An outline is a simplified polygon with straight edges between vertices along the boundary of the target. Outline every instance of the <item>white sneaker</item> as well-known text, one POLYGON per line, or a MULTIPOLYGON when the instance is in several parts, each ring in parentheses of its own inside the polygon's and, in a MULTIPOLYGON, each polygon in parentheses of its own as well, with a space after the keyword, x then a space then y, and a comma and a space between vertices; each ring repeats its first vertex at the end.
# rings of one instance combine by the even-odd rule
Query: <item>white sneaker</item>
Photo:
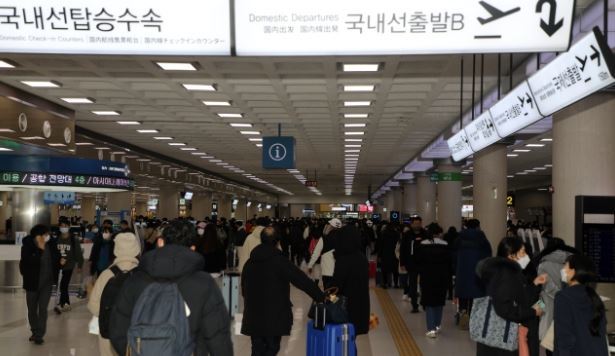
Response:
POLYGON ((441 327, 439 326, 437 326, 435 332, 438 334, 442 333, 441 332, 441 327))
POLYGON ((437 332, 434 330, 430 331, 429 330, 426 334, 425 333, 426 337, 431 338, 437 338, 437 332))
POLYGON ((408 301, 411 299, 407 296, 409 295, 404 294, 402 298, 403 301, 408 301))

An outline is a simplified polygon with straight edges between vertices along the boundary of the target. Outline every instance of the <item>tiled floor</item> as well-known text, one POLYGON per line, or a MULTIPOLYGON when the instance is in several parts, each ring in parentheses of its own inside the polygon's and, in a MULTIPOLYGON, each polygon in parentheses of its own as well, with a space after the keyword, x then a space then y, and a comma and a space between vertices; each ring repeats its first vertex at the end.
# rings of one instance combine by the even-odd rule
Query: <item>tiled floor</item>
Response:
MULTIPOLYGON (((0 355, 20 356, 25 355, 73 356, 98 355, 97 337, 87 334, 87 324, 91 317, 83 301, 73 302, 73 311, 59 316, 50 313, 45 346, 35 346, 26 341, 30 335, 26 317, 25 295, 19 290, 18 292, 0 292, 0 355)), ((466 333, 459 331, 453 327, 454 306, 448 305, 445 310, 444 330, 441 337, 435 340, 428 339, 424 336, 425 328, 424 313, 410 315, 408 303, 401 301, 401 292, 397 290, 389 290, 390 295, 396 304, 416 342, 425 355, 445 355, 466 356, 475 355, 475 346, 469 339, 466 333)), ((359 337, 357 341, 360 356, 372 356, 397 355, 398 351, 391 337, 385 318, 378 300, 372 291, 372 311, 380 317, 380 326, 367 336, 359 337)), ((293 288, 292 297, 295 308, 295 322, 291 335, 283 338, 281 355, 296 356, 305 355, 306 341, 306 314, 310 303, 309 298, 293 288)), ((236 355, 250 355, 250 342, 248 337, 234 335, 233 339, 236 355)))

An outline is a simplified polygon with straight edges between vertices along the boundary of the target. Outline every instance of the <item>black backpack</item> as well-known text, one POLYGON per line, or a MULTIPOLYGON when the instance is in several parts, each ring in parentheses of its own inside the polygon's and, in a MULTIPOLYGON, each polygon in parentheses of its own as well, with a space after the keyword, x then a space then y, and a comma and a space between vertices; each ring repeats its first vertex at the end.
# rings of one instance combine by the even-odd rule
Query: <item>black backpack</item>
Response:
POLYGON ((116 265, 110 266, 110 269, 114 275, 107 283, 102 293, 99 311, 99 328, 100 336, 109 340, 109 330, 111 314, 117 298, 125 282, 132 274, 132 270, 125 272, 121 270, 116 265))

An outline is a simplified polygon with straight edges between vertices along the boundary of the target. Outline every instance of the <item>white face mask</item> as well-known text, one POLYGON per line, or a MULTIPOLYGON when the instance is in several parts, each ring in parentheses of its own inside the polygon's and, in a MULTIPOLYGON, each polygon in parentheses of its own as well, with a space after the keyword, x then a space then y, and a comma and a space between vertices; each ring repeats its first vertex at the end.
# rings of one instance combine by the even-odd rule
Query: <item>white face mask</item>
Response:
POLYGON ((565 283, 568 283, 568 277, 566 273, 565 269, 561 269, 560 271, 561 275, 561 281, 565 283))
POLYGON ((198 236, 199 235, 203 235, 204 233, 204 229, 201 228, 197 229, 198 236))
POLYGON ((50 239, 50 235, 45 235, 44 238, 45 243, 47 243, 50 239))
POLYGON ((108 240, 111 238, 111 234, 109 233, 103 233, 102 235, 103 239, 108 240))
POLYGON ((521 258, 517 261, 523 270, 524 269, 525 269, 530 262, 530 259, 528 255, 525 255, 525 256, 521 258))
POLYGON ((69 232, 69 228, 67 227, 62 227, 59 229, 62 234, 65 234, 69 232))
POLYGON ((99 231, 99 229, 95 228, 97 229, 92 229, 91 232, 96 233, 100 232, 99 231))

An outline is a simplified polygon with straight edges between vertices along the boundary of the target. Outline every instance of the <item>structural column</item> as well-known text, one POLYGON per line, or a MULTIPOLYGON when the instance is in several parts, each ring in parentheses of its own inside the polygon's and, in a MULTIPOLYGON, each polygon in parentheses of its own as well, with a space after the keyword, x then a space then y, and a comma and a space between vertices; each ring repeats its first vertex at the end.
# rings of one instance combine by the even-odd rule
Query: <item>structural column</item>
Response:
POLYGON ((442 228, 446 231, 451 226, 455 227, 458 231, 461 229, 462 205, 462 183, 461 179, 460 166, 455 164, 449 159, 438 163, 437 168, 439 176, 439 180, 437 186, 437 198, 438 206, 437 213, 438 217, 437 220, 442 228))
MULTIPOLYGON (((6 220, 12 216, 12 212, 9 210, 8 201, 8 193, 6 192, 0 192, 0 231, 2 231, 6 236, 7 232, 5 230, 5 224, 6 220)), ((8 238, 8 236, 5 237, 8 238)))
POLYGON ((417 214, 417 185, 413 182, 408 182, 403 184, 404 192, 403 199, 404 201, 402 213, 406 214, 417 214))
POLYGON ((393 205, 392 210, 399 211, 400 213, 403 209, 403 199, 402 188, 400 187, 393 187, 392 189, 393 201, 393 205))
POLYGON ((480 221, 482 229, 495 250, 501 239, 506 236, 507 204, 506 206, 507 186, 507 150, 505 144, 495 144, 484 149, 474 155, 474 170, 473 181, 474 203, 474 216, 480 221))
POLYGON ((179 202, 180 194, 175 188, 171 187, 164 187, 160 189, 159 197, 158 214, 157 214, 159 218, 166 218, 170 220, 177 218, 179 215, 179 202))
POLYGON ((132 207, 132 193, 128 191, 124 192, 108 193, 107 206, 107 210, 115 212, 124 211, 130 211, 132 207))
POLYGON ((12 194, 12 215, 13 219, 12 224, 13 233, 11 237, 12 238, 19 234, 22 238, 29 233, 31 228, 37 224, 43 224, 49 226, 51 222, 50 206, 44 204, 44 192, 33 189, 15 189, 12 194))
POLYGON ((87 221, 89 224, 93 224, 95 222, 96 214, 96 197, 81 197, 81 205, 80 214, 83 221, 87 221))
POLYGON ((417 206, 418 214, 421 216, 422 220, 425 225, 435 221, 436 217, 436 184, 430 180, 430 177, 426 175, 422 175, 417 177, 417 206))
POLYGON ((202 220, 206 217, 211 217, 211 192, 207 192, 201 193, 200 192, 194 194, 192 201, 192 208, 191 215, 197 220, 202 220))

